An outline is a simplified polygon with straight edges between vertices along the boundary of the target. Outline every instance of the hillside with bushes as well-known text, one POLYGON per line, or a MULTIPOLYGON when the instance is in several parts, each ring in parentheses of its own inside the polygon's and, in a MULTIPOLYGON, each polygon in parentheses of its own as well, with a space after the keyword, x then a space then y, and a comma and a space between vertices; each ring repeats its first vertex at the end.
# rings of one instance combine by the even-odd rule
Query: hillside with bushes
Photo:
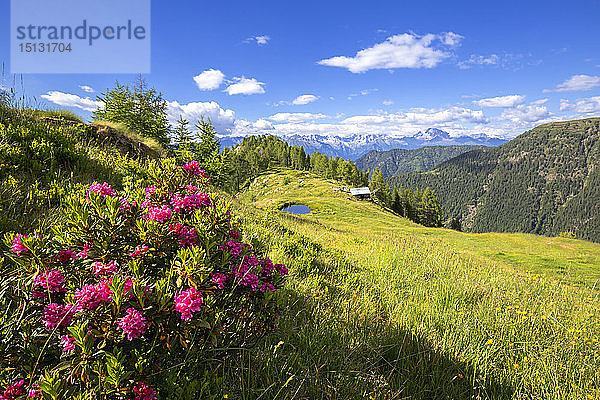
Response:
POLYGON ((141 136, 127 117, 87 124, 63 113, 20 108, 5 102, 0 110, 0 165, 2 210, 0 252, 0 391, 5 398, 84 399, 246 399, 465 398, 561 399, 594 397, 600 389, 598 290, 600 245, 572 238, 500 233, 472 234, 442 228, 442 204, 433 189, 390 188, 379 169, 370 178, 350 161, 318 154, 306 155, 302 149, 270 136, 249 137, 233 148, 220 151, 214 127, 202 119, 192 131, 184 119, 169 132, 175 143, 163 147, 158 138, 141 136), (350 196, 346 187, 370 185, 374 201, 358 201, 350 196), (303 217, 280 211, 291 204, 306 205, 312 211, 303 217))
POLYGON ((390 186, 421 188, 429 187, 437 193, 446 219, 460 219, 463 229, 475 232, 521 232, 545 235, 556 235, 562 232, 584 239, 600 241, 600 168, 600 118, 551 123, 539 126, 496 148, 484 148, 466 153, 445 162, 435 169, 427 172, 402 174, 389 179, 390 186))
POLYGON ((382 151, 373 150, 363 155, 355 161, 356 166, 363 171, 373 171, 380 169, 385 178, 404 173, 427 171, 433 169, 445 161, 472 150, 475 150, 484 146, 460 145, 449 145, 447 146, 428 146, 413 150, 397 149, 382 151))

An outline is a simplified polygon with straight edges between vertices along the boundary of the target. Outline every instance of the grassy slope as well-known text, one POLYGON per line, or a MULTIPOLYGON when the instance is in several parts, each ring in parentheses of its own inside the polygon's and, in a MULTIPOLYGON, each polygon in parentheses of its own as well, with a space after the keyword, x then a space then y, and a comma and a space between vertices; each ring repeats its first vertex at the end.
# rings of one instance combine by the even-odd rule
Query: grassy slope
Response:
POLYGON ((316 221, 335 228, 347 234, 372 238, 393 234, 425 238, 438 242, 476 260, 500 264, 532 273, 542 273, 563 280, 575 283, 595 284, 600 277, 600 244, 565 238, 549 237, 527 234, 483 233, 464 233, 446 229, 427 228, 395 215, 370 202, 362 202, 350 200, 348 195, 332 189, 341 186, 333 181, 324 181, 310 174, 297 171, 282 170, 278 173, 258 178, 254 186, 245 195, 246 199, 255 196, 255 205, 262 207, 273 207, 278 209, 288 203, 306 204, 315 211, 306 219, 316 221), (285 176, 290 176, 293 183, 284 186, 283 180, 285 176), (304 184, 297 183, 299 179, 305 180, 304 184))
POLYGON ((280 331, 252 353, 240 369, 238 396, 272 398, 277 394, 283 398, 581 398, 600 396, 599 293, 593 286, 600 273, 600 245, 582 241, 517 234, 466 234, 447 230, 423 228, 366 202, 350 201, 345 194, 332 190, 339 185, 321 180, 305 172, 282 170, 259 177, 239 199, 238 205, 249 217, 247 235, 268 238, 272 258, 287 261, 292 271, 288 286, 287 310, 280 323, 280 331), (285 215, 273 210, 291 202, 309 205, 314 211, 308 216, 285 215))

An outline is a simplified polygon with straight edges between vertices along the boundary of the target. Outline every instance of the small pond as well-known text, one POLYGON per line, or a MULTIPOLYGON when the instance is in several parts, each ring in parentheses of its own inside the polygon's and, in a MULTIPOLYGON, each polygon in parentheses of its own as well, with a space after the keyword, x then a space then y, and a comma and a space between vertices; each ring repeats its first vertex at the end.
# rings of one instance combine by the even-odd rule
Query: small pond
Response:
POLYGON ((312 210, 307 206, 305 205, 295 204, 287 207, 281 210, 281 211, 290 213, 295 214, 307 214, 311 212, 312 210))

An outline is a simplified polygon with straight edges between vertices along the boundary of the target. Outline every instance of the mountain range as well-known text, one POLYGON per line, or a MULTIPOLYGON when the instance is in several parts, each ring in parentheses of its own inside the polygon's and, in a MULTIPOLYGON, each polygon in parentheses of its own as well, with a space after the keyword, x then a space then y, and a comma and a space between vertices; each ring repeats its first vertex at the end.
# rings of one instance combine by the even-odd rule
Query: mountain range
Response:
POLYGON ((472 150, 478 149, 484 146, 462 145, 450 145, 446 146, 427 146, 416 149, 407 150, 403 149, 395 149, 384 151, 372 150, 358 158, 354 163, 358 168, 364 171, 370 171, 371 173, 377 169, 381 170, 384 177, 390 177, 398 174, 410 172, 427 171, 433 169, 442 163, 450 159, 472 150))
POLYGON ((506 144, 492 148, 488 147, 470 151, 446 161, 431 171, 401 174, 388 179, 391 186, 425 189, 429 187, 437 193, 446 217, 459 219, 464 230, 476 232, 520 232, 551 235, 567 232, 574 234, 579 238, 600 241, 600 117, 541 125, 520 135, 506 144))
MULTIPOLYGON (((392 137, 382 134, 356 135, 345 137, 329 135, 302 135, 278 136, 291 145, 303 146, 306 153, 310 154, 317 152, 334 157, 341 157, 348 160, 355 160, 372 150, 383 151, 394 149, 416 149, 427 146, 471 145, 486 146, 499 146, 508 140, 488 136, 484 134, 480 134, 472 136, 463 136, 453 137, 447 132, 434 128, 430 128, 424 131, 419 131, 414 136, 400 137, 392 137)), ((218 137, 222 147, 230 147, 241 142, 244 137, 222 135, 218 137)))

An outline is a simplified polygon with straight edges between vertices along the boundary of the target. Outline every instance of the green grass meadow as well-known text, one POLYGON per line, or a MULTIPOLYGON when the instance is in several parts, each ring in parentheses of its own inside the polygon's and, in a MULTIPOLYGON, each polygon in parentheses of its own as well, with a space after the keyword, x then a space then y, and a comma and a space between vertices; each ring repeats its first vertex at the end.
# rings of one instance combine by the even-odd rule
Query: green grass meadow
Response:
POLYGON ((228 398, 301 399, 329 398, 406 399, 600 399, 600 318, 598 280, 600 276, 600 245, 579 240, 520 234, 468 234, 445 229, 421 227, 370 202, 351 200, 336 181, 325 181, 307 172, 282 169, 258 177, 246 191, 231 200, 245 220, 247 238, 258 246, 263 243, 274 260, 287 262, 291 272, 278 330, 259 346, 216 367, 216 379, 223 379, 222 394, 228 398), (306 204, 314 212, 300 216, 283 213, 278 209, 287 204, 306 204))

